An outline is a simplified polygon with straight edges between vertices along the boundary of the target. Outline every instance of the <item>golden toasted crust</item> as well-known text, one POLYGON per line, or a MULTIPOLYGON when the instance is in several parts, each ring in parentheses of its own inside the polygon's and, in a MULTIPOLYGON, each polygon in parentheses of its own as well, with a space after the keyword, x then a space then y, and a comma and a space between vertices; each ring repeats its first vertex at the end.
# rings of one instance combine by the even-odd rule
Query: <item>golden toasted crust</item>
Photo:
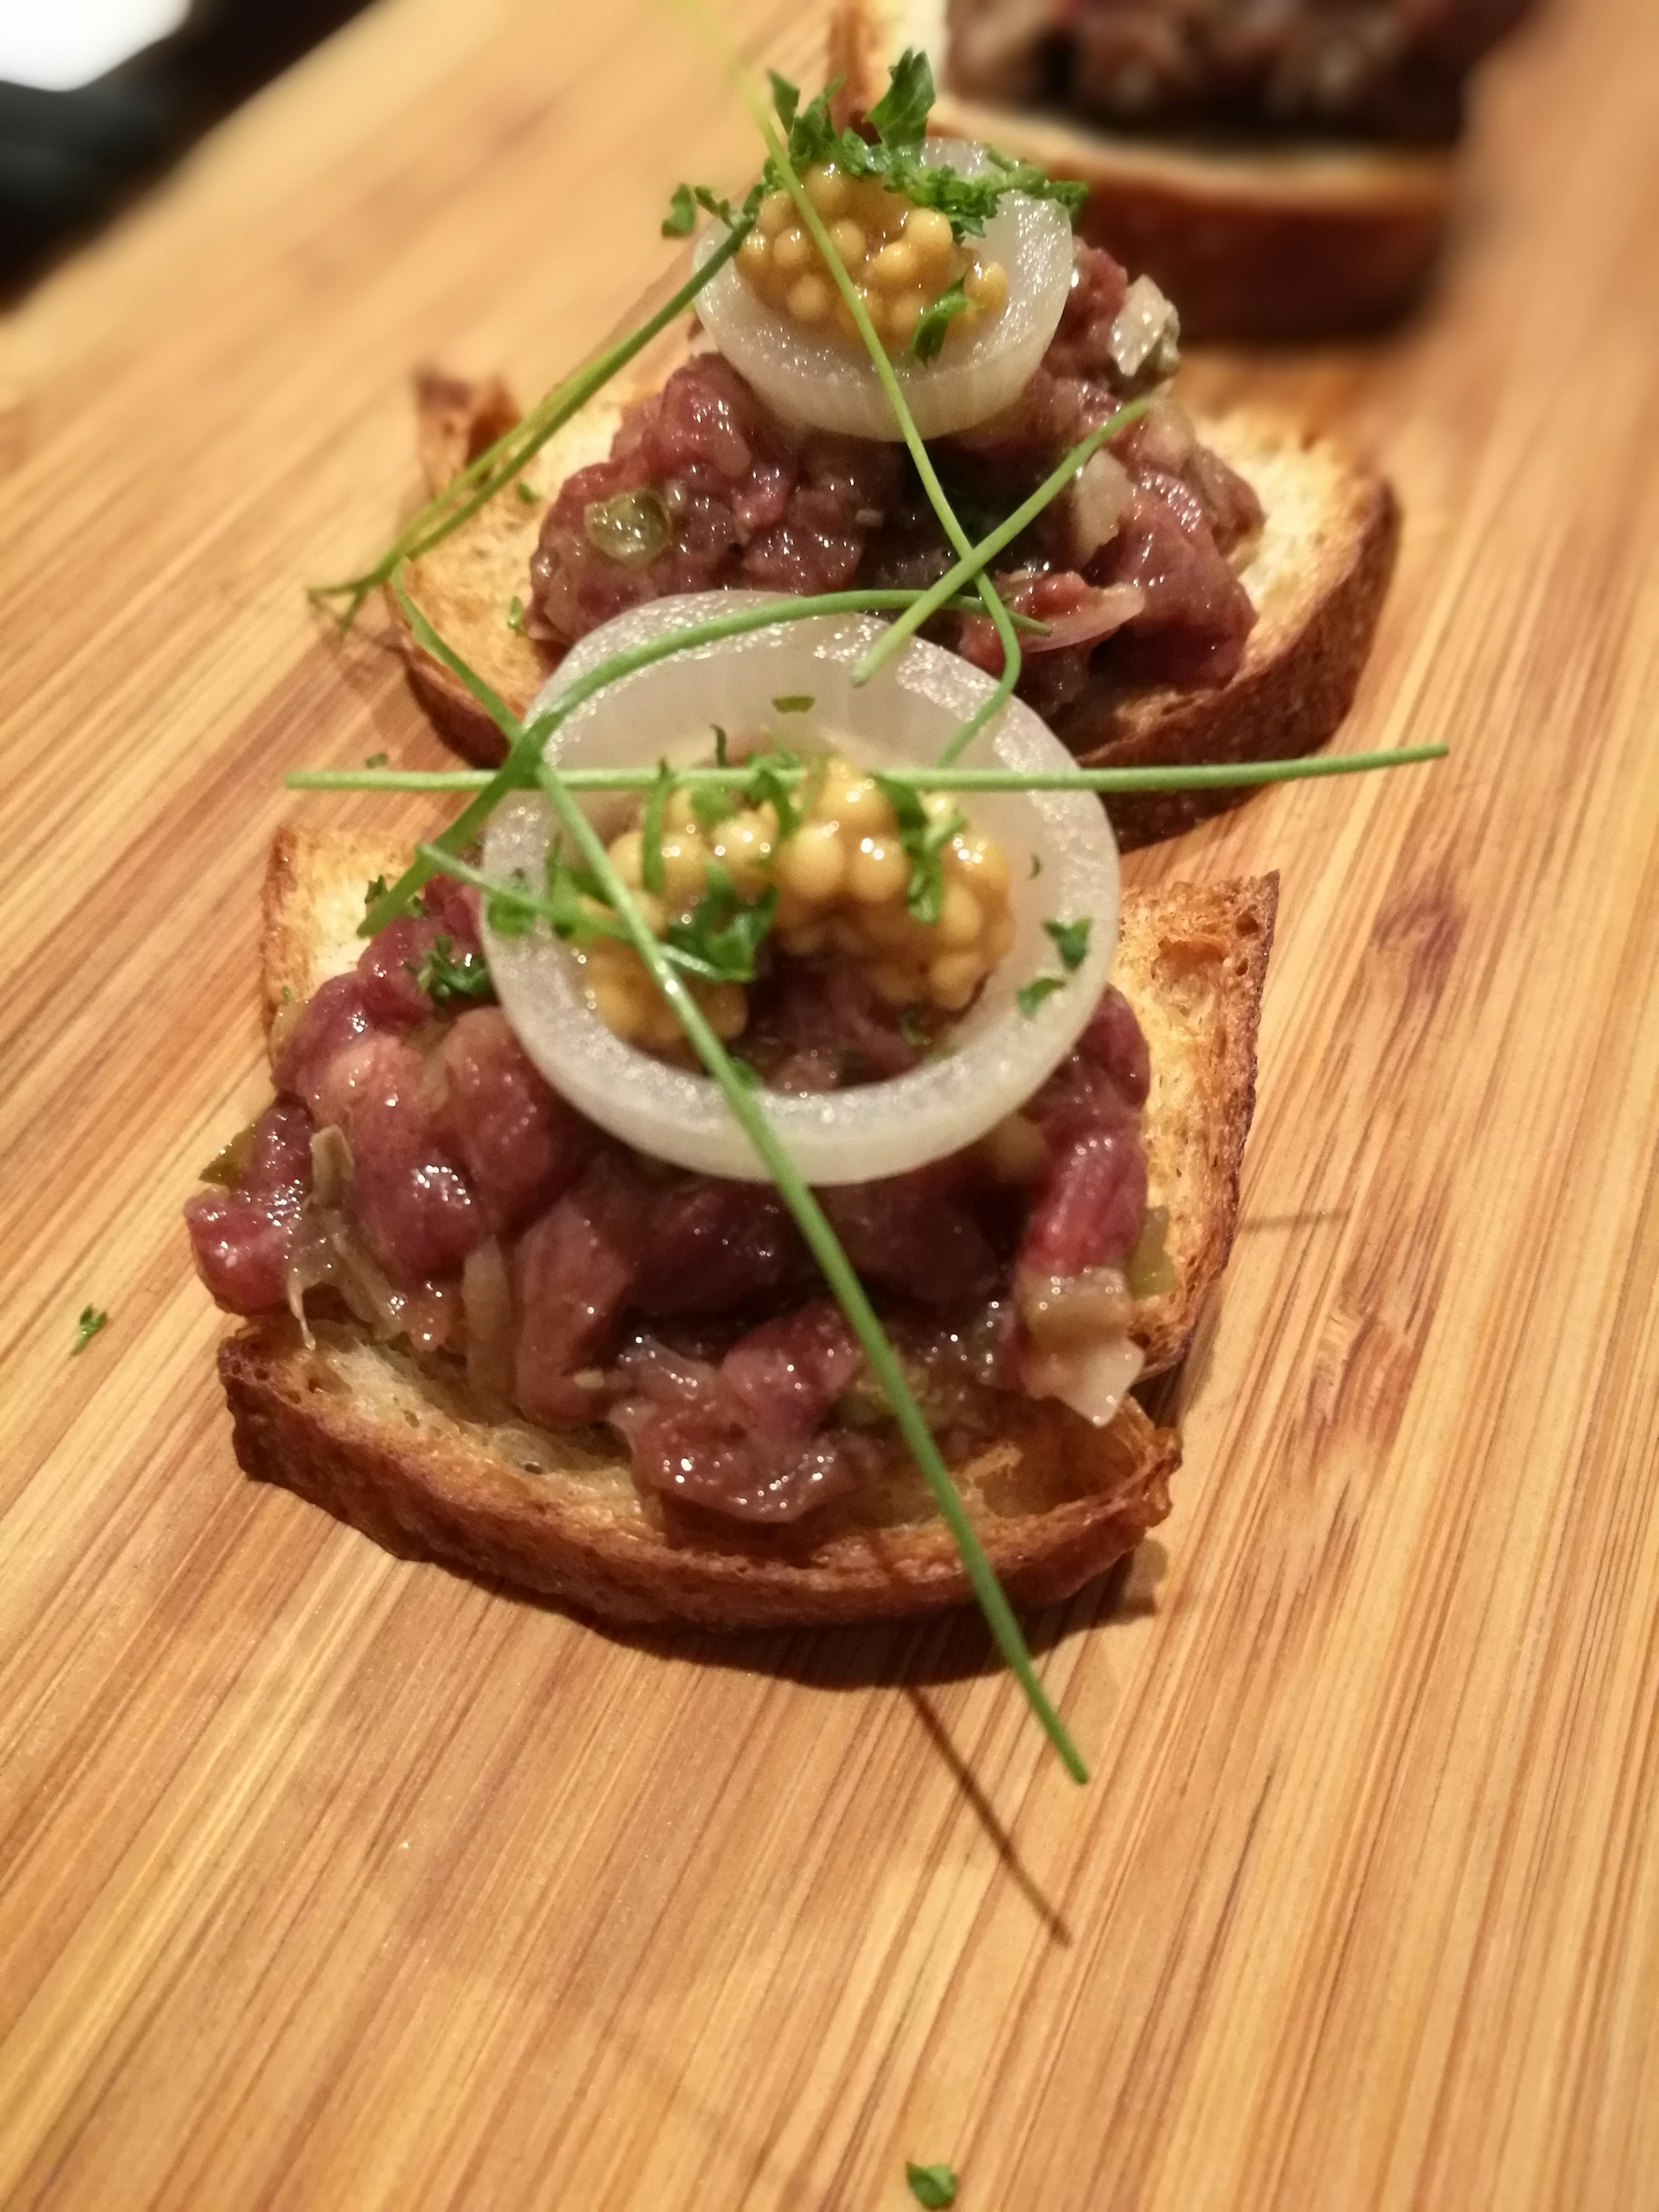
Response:
MULTIPOLYGON (((1310 435, 1272 412, 1241 408, 1200 425, 1200 434, 1257 489, 1267 520, 1241 577, 1259 611, 1239 672, 1218 690, 1127 689, 1099 678, 1055 720, 1056 732, 1087 763, 1125 765, 1285 757, 1314 749, 1329 737, 1346 713, 1368 652, 1397 547, 1398 509, 1388 483, 1330 440, 1310 435)), ((548 444, 532 472, 541 503, 529 506, 509 489, 408 572, 410 593, 440 633, 520 715, 557 664, 558 654, 507 627, 507 607, 527 592, 530 563, 545 506, 569 472, 605 455, 626 406, 663 380, 687 355, 684 336, 654 350, 650 368, 605 389, 548 444)), ((471 760, 493 766, 503 752, 501 735, 459 683, 416 642, 393 605, 394 627, 416 691, 443 735, 471 760)), ((1243 787, 1225 793, 1151 794, 1109 801, 1114 826, 1126 848, 1167 836, 1250 795, 1243 787)), ((435 432, 422 428, 422 451, 435 449, 435 432)))
MULTIPOLYGON (((321 1330, 308 1350, 290 1323, 247 1329, 222 1345, 219 1358, 240 1463, 252 1476, 283 1483, 402 1555, 444 1559, 624 1623, 681 1620, 720 1628, 902 1616, 962 1605, 972 1595, 952 1540, 915 1479, 865 1502, 860 1511, 824 1510, 795 1529, 760 1530, 682 1510, 663 1513, 641 1498, 605 1441, 481 1421, 414 1364, 346 1331, 321 1330)), ((1047 1403, 1021 1413, 1021 1430, 953 1471, 994 1568, 1011 1595, 1032 1604, 1063 1599, 1131 1549, 1168 1510, 1168 1479, 1179 1462, 1179 1441, 1130 1401, 1104 1432, 1047 1403)))
MULTIPOLYGON (((923 1612, 965 1602, 969 1593, 954 1549, 915 1469, 896 1465, 882 1483, 791 1529, 754 1530, 642 1499, 603 1431, 550 1432, 486 1419, 459 1384, 348 1328, 319 1328, 309 1347, 287 1322, 258 1324, 227 1340, 219 1355, 240 1462, 251 1474, 284 1483, 398 1552, 453 1561, 622 1621, 682 1620, 717 1626, 846 1620, 923 1612)), ((1135 1331, 1152 1373, 1180 1358, 1232 1238, 1240 1157, 1253 1106, 1256 1023, 1276 905, 1276 878, 1126 896, 1114 978, 1135 1007, 1152 1054, 1152 1085, 1143 1119, 1152 1203, 1166 1206, 1177 1288, 1139 1308, 1135 1331)), ((1131 1400, 1102 1431, 1054 1404, 1010 1401, 1008 1434, 953 1470, 1001 1580, 1024 1602, 1056 1601, 1105 1569, 1164 1514, 1180 1444, 1131 1400)), ((353 963, 367 881, 398 872, 404 855, 392 839, 286 830, 275 841, 266 880, 264 991, 267 1018, 353 963)))
POLYGON ((1152 1085, 1142 1115, 1142 1135, 1148 1164, 1149 1205, 1168 1208, 1166 1247, 1178 1278, 1176 1289, 1138 1306, 1133 1333, 1143 1348, 1149 1376, 1171 1366, 1188 1349, 1205 1296, 1226 1262, 1236 1224, 1242 1157, 1254 1109, 1260 1004, 1275 925, 1279 885, 1276 874, 1206 886, 1177 884, 1157 893, 1125 896, 1113 980, 1130 1000, 1148 1043, 1152 1085))
POLYGON ((907 45, 927 51, 941 88, 928 123, 933 133, 982 141, 1091 187, 1079 229, 1136 272, 1148 272, 1177 306, 1188 338, 1300 339, 1376 327, 1397 317, 1422 290, 1444 233, 1452 198, 1455 158, 1452 151, 1361 143, 1291 142, 1245 149, 1198 139, 1145 140, 1029 111, 959 96, 946 85, 945 0, 842 0, 830 16, 828 76, 844 79, 836 107, 843 122, 878 98, 892 61, 907 45))

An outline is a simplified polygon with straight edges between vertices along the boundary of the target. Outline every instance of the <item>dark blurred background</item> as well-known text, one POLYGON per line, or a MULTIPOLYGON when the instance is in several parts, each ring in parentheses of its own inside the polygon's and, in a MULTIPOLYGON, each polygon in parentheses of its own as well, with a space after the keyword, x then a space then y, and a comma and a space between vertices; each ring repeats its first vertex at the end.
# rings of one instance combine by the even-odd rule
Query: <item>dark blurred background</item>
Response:
POLYGON ((38 275, 60 250, 81 240, 177 157, 199 134, 366 5, 368 0, 0 0, 0 290, 12 295, 38 275))

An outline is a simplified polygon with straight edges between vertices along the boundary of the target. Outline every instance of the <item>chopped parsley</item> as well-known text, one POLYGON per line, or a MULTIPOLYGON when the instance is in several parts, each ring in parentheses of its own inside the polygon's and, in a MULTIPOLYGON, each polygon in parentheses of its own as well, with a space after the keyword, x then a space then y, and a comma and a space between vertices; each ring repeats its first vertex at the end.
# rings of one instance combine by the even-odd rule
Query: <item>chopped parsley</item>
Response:
POLYGON ((516 593, 510 600, 506 616, 507 626, 516 634, 523 635, 525 611, 522 599, 516 593))
POLYGON ((742 898, 724 864, 711 859, 707 866, 706 885, 689 921, 671 923, 665 940, 682 968, 708 981, 748 982, 753 979, 759 945, 769 930, 779 893, 774 885, 752 902, 742 898))
POLYGON ((1091 918, 1084 917, 1067 923, 1046 920, 1042 926, 1058 950, 1063 965, 1068 973, 1076 971, 1086 958, 1091 927, 1091 918))
POLYGON ((915 921, 929 927, 939 922, 943 900, 943 851, 967 825, 961 811, 952 808, 935 818, 928 813, 919 793, 908 785, 878 774, 872 778, 891 805, 897 821, 901 843, 912 864, 906 892, 906 909, 915 921))
POLYGON ((699 206, 730 228, 740 222, 751 222, 761 195, 761 186, 755 186, 740 208, 734 211, 728 199, 714 192, 708 185, 692 186, 682 181, 671 196, 669 210, 660 227, 663 237, 684 237, 689 235, 696 222, 696 210, 699 206))
POLYGON ((488 926, 494 933, 505 939, 515 939, 528 933, 535 920, 534 911, 522 901, 529 894, 529 885, 522 870, 514 870, 509 884, 490 894, 484 902, 484 915, 488 926))
POLYGON ((921 1019, 919 1008, 913 1005, 906 1005, 898 1011, 897 1024, 902 1037, 913 1049, 926 1051, 931 1044, 931 1039, 927 1030, 921 1019))
MULTIPOLYGON (((802 107, 799 89, 775 71, 769 73, 775 108, 786 135, 790 161, 797 171, 819 162, 832 162, 853 178, 873 178, 920 205, 945 213, 956 237, 982 234, 985 222, 995 214, 1004 194, 1011 191, 1055 200, 1074 218, 1087 192, 1079 182, 1051 180, 1041 168, 988 148, 988 172, 969 179, 947 166, 925 165, 920 158, 935 89, 927 56, 911 48, 893 65, 887 90, 870 111, 866 121, 877 135, 873 144, 852 128, 837 132, 829 110, 839 79, 802 107)), ((769 161, 763 179, 768 190, 782 189, 782 176, 769 161)))
POLYGON ((794 694, 775 696, 771 702, 774 710, 780 714, 802 714, 810 712, 816 702, 812 695, 794 694))
POLYGON ((365 912, 372 908, 386 895, 388 885, 386 877, 380 874, 368 884, 365 896, 365 912))
POLYGON ((389 756, 385 750, 380 750, 366 757, 364 763, 365 768, 374 769, 387 766, 389 756))
POLYGON ((96 1309, 89 1304, 83 1308, 77 1320, 76 1339, 70 1348, 70 1356, 76 1356, 84 1350, 94 1336, 108 1325, 109 1316, 106 1310, 96 1309))
POLYGON ((514 483, 515 495, 526 506, 533 506, 538 503, 540 495, 536 488, 520 477, 514 483))
POLYGON ((926 363, 935 359, 943 347, 951 319, 967 312, 969 304, 963 280, 959 278, 930 303, 917 319, 907 349, 909 356, 926 363))
POLYGON ((1056 992, 1065 988, 1065 977, 1047 975, 1036 978, 1019 989, 1016 994, 1016 1002, 1021 1015, 1029 1019, 1044 1001, 1056 992))
POLYGON ((923 2166, 907 2160, 906 2177, 910 2191, 919 2203, 934 2212, 954 2204, 957 2192, 957 2180, 953 2170, 945 2163, 923 2166))
POLYGON ((453 957, 452 939, 447 935, 440 935, 421 962, 405 963, 418 987, 438 1007, 480 998, 491 989, 489 967, 481 957, 465 952, 459 960, 453 957))
POLYGON ((712 830, 738 811, 740 803, 730 789, 715 785, 696 784, 690 787, 690 805, 700 828, 705 831, 712 830))

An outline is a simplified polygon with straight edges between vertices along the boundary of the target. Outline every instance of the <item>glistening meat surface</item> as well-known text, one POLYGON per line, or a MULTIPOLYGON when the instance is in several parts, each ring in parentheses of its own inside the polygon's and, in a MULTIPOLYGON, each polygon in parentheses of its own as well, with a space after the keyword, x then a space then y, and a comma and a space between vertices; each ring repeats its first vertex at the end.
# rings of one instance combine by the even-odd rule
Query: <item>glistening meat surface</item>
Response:
MULTIPOLYGON (((860 586, 916 587, 942 575, 952 557, 908 456, 899 446, 793 430, 776 418, 722 356, 697 355, 628 412, 607 459, 571 476, 547 513, 532 565, 531 629, 546 641, 568 645, 624 609, 666 594, 745 585, 805 595, 860 586), (605 504, 631 495, 651 501, 664 541, 654 553, 622 557, 593 519, 605 504)), ((1251 489, 1196 439, 1175 403, 1164 397, 1111 445, 1128 500, 1114 534, 1080 533, 1073 495, 1059 499, 1006 555, 1001 576, 1036 594, 1027 611, 1097 610, 1060 651, 1033 641, 1021 691, 1047 714, 1078 694, 1095 666, 1117 669, 1133 682, 1220 685, 1235 672, 1255 614, 1227 558, 1262 520, 1251 489)), ((970 528, 986 529, 1019 504, 1071 446, 1119 408, 1130 389, 1114 366, 1110 333, 1127 291, 1123 270, 1107 253, 1079 244, 1071 291, 1054 337, 1020 398, 998 416, 932 448, 949 493, 970 528)), ((942 617, 948 640, 994 673, 1001 654, 988 621, 942 617)))
MULTIPOLYGON (((791 1519, 843 1492, 876 1466, 886 1448, 868 1422, 842 1419, 836 1405, 862 1374, 862 1358, 775 1191, 668 1169, 611 1140, 549 1089, 495 1004, 437 1004, 416 975, 439 933, 463 950, 476 941, 476 914, 445 884, 367 945, 354 971, 325 982, 286 1023, 273 1066, 278 1097, 251 1131, 237 1187, 198 1194, 185 1209, 198 1271, 221 1304, 247 1316, 277 1311, 300 1293, 339 1297, 375 1328, 500 1380, 522 1414, 547 1425, 606 1421, 626 1443, 641 1487, 684 1506, 763 1522, 791 1519)), ((1136 1240, 1146 1199, 1139 1122, 1148 1081, 1146 1045, 1127 1002, 1109 988, 1075 1051, 1028 1104, 1025 1167, 1012 1182, 983 1146, 903 1177, 820 1193, 830 1218, 926 1390, 962 1423, 987 1389, 1012 1387, 1019 1368, 1008 1288, 1019 1267, 1058 1279, 1121 1262, 1136 1240)), ((860 994, 835 994, 805 962, 803 977, 775 979, 772 1046, 780 1066, 831 1088, 853 1066, 884 1073, 890 1028, 860 994)))

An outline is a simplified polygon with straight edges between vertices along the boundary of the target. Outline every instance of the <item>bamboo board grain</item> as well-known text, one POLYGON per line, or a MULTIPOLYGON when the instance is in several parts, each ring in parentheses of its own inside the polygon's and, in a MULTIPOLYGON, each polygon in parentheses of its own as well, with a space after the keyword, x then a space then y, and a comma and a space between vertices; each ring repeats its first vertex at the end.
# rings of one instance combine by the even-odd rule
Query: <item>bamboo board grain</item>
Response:
MULTIPOLYGON (((1118 1579, 1036 1624, 1048 1680, 1097 1775, 1079 1794, 1048 1757, 969 1620, 837 1636, 627 1643, 373 1547, 234 1471, 210 1359, 219 1325, 190 1273, 176 1213, 194 1169, 261 1096, 252 969, 257 872, 291 763, 438 755, 386 660, 322 639, 298 590, 374 545, 410 471, 404 374, 423 357, 538 386, 612 325, 665 264, 653 224, 678 176, 739 178, 744 128, 672 15, 495 1, 386 0, 229 125, 11 318, 0 367, 7 848, 0 1212, 0 2201, 10 2207, 706 2207, 726 2212, 902 2206, 906 2156, 954 2161, 964 2211, 1659 2206, 1659 480, 1658 26, 1638 0, 1557 0, 1483 87, 1463 230, 1441 295, 1412 329, 1377 347, 1199 364, 1200 386, 1273 392, 1378 449, 1406 501, 1404 557, 1347 744, 1448 737, 1452 762, 1392 781, 1285 789, 1132 866, 1142 881, 1277 865, 1285 884, 1239 1246, 1186 1381, 1188 1455, 1173 1516, 1118 1579), (74 1316, 91 1298, 112 1325, 70 1362, 74 1316)), ((817 25, 797 8, 745 0, 728 19, 754 53, 810 71, 817 25)))

